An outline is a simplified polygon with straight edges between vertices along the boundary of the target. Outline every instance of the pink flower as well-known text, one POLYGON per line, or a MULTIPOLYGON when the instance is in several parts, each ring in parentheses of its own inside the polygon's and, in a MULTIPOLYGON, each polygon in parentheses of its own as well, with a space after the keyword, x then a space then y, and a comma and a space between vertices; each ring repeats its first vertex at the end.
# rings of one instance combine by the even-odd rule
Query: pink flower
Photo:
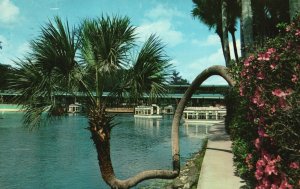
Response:
POLYGON ((262 170, 265 166, 266 164, 264 160, 263 159, 259 159, 256 163, 256 169, 261 169, 262 170))
POLYGON ((250 55, 246 60, 245 58, 244 65, 246 67, 250 66, 251 62, 255 59, 254 55, 250 55))
POLYGON ((286 179, 284 179, 281 184, 279 188, 280 189, 291 189, 294 187, 288 183, 286 179))
POLYGON ((272 70, 276 69, 276 66, 278 66, 274 63, 273 62, 270 66, 270 67, 272 70))
POLYGON ((294 91, 293 90, 289 88, 290 89, 288 89, 285 91, 284 91, 280 89, 276 89, 272 91, 272 93, 274 96, 286 98, 284 97, 291 95, 294 91))
POLYGON ((267 165, 265 168, 264 172, 268 175, 274 174, 277 175, 278 173, 277 169, 276 169, 275 165, 267 165))
POLYGON ((294 74, 293 73, 291 81, 295 83, 298 81, 298 77, 294 74))
POLYGON ((258 169, 255 171, 255 176, 257 180, 261 180, 263 176, 263 174, 264 174, 262 170, 258 169))
POLYGON ((267 50, 267 54, 271 54, 270 55, 276 52, 276 49, 274 48, 270 48, 267 50))
POLYGON ((300 36, 300 30, 298 29, 297 29, 295 34, 296 36, 300 36))
POLYGON ((264 73, 260 71, 257 75, 257 79, 261 80, 265 79, 265 77, 264 73))
POLYGON ((256 140, 255 138, 254 144, 257 149, 260 149, 261 145, 261 142, 259 138, 257 138, 256 140))
POLYGON ((278 103, 279 107, 285 110, 289 108, 286 101, 284 97, 282 97, 278 99, 278 103))
POLYGON ((246 67, 250 66, 250 62, 247 58, 244 62, 244 66, 246 67))
POLYGON ((276 111, 275 105, 273 105, 270 110, 271 110, 271 114, 274 114, 276 111))
POLYGON ((283 91, 280 89, 276 89, 272 91, 272 94, 275 96, 280 97, 284 97, 285 95, 284 91, 283 91))
POLYGON ((299 163, 297 162, 293 162, 288 166, 292 169, 299 169, 299 163))
POLYGON ((257 60, 262 61, 269 61, 270 59, 270 54, 268 53, 260 53, 259 55, 258 53, 258 57, 257 60))
POLYGON ((271 162, 271 156, 267 151, 263 150, 262 152, 262 156, 265 161, 269 163, 271 162))
POLYGON ((260 128, 259 127, 258 132, 259 136, 262 137, 268 137, 268 135, 266 134, 264 129, 260 128))
POLYGON ((270 188, 271 184, 271 182, 268 178, 264 177, 262 180, 262 184, 263 184, 265 188, 270 188))
POLYGON ((252 154, 248 154, 245 159, 245 161, 250 171, 253 167, 251 164, 251 161, 253 157, 252 158, 252 154))
POLYGON ((241 85, 239 88, 240 96, 244 96, 244 87, 241 85))

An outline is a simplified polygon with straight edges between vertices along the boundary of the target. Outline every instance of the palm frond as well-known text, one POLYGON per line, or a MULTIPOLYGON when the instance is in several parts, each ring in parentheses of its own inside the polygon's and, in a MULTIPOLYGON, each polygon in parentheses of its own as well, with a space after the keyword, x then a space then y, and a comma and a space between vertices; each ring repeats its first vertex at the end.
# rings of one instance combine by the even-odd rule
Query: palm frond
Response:
POLYGON ((21 95, 16 99, 16 102, 23 105, 27 111, 25 115, 25 122, 27 125, 31 123, 35 125, 39 123, 39 119, 43 112, 46 111, 51 114, 57 106, 55 95, 64 92, 72 92, 78 89, 81 77, 79 64, 77 63, 75 58, 78 48, 78 41, 75 33, 75 29, 70 30, 68 23, 63 24, 60 18, 54 17, 54 24, 50 21, 46 26, 42 27, 40 35, 30 43, 31 52, 28 57, 25 57, 24 60, 19 59, 16 63, 18 67, 15 71, 15 77, 11 81, 11 88, 21 95))
POLYGON ((130 78, 129 85, 131 88, 131 95, 137 98, 142 97, 143 93, 149 94, 152 99, 154 99, 161 96, 165 93, 167 89, 167 85, 168 77, 170 76, 171 66, 169 57, 165 54, 164 50, 164 46, 159 38, 152 34, 145 43, 141 49, 135 62, 130 70, 130 78))

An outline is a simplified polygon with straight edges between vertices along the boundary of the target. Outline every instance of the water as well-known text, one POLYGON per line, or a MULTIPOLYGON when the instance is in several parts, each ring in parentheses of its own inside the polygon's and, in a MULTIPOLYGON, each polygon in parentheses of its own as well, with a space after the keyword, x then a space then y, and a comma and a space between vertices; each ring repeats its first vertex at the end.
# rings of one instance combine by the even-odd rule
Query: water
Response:
MULTIPOLYGON (((87 126, 87 119, 82 116, 67 116, 61 119, 53 121, 50 125, 33 131, 29 131, 21 126, 22 113, 4 113, 4 119, 0 119, 0 189, 66 189, 70 188, 75 189, 102 189, 109 188, 104 182, 101 177, 97 161, 97 155, 90 137, 90 133, 85 129, 87 126)), ((116 116, 115 121, 121 123, 113 129, 111 143, 111 154, 114 168, 118 178, 126 178, 134 175, 140 171, 148 169, 172 169, 171 160, 171 141, 170 137, 172 117, 165 117, 161 120, 143 119, 134 119, 131 114, 116 116)), ((193 153, 200 149, 205 133, 206 126, 180 126, 180 135, 181 159, 182 163, 193 153)), ((136 188, 159 182, 161 180, 154 180, 141 183, 136 188)))

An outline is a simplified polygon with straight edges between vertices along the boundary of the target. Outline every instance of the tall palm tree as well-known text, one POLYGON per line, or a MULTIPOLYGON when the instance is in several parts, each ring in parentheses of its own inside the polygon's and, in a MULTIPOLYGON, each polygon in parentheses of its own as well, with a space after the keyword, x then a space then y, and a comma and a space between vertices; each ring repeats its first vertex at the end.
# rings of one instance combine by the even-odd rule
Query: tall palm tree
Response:
POLYGON ((229 41, 228 38, 228 7, 227 0, 222 0, 221 5, 222 28, 223 38, 224 50, 224 54, 226 66, 228 66, 230 59, 229 41))
POLYGON ((232 37, 233 41, 235 57, 238 58, 237 51, 235 35, 236 28, 235 27, 237 18, 239 17, 239 6, 237 2, 238 1, 229 1, 207 0, 193 0, 194 6, 194 10, 193 8, 192 13, 193 17, 198 19, 209 27, 209 29, 215 28, 215 32, 216 32, 220 39, 224 57, 225 60, 230 59, 228 55, 229 51, 228 42, 224 43, 224 37, 224 33, 228 33, 225 30, 229 31, 232 37), (224 13, 225 9, 223 9, 223 13, 228 15, 226 17, 222 17, 222 5, 224 5, 227 4, 227 13, 224 13), (224 27, 222 27, 222 22, 224 25, 224 27), (226 20, 222 21, 222 19, 223 18, 226 20), (223 33, 223 28, 225 29, 223 33), (227 50, 228 47, 228 52, 227 50))
POLYGON ((21 94, 16 100, 20 104, 26 106, 25 125, 35 126, 41 122, 42 113, 48 111, 50 116, 56 112, 57 107, 60 104, 55 97, 56 93, 67 92, 71 93, 80 90, 87 94, 88 104, 88 111, 89 129, 97 151, 99 165, 103 179, 112 188, 129 188, 146 179, 159 178, 175 178, 179 173, 179 158, 175 154, 173 159, 175 170, 152 170, 142 172, 131 178, 124 180, 119 180, 115 176, 110 156, 110 133, 114 125, 112 117, 106 115, 104 104, 100 102, 103 85, 103 77, 108 77, 114 72, 125 69, 126 76, 122 81, 134 95, 139 96, 144 92, 155 98, 164 92, 170 66, 169 59, 164 53, 163 46, 158 38, 153 35, 148 39, 141 49, 131 68, 125 64, 129 60, 127 54, 130 48, 133 47, 134 29, 131 25, 127 17, 104 17, 94 20, 89 20, 84 22, 80 32, 75 28, 71 30, 67 24, 64 25, 57 16, 53 22, 49 22, 42 30, 40 36, 35 40, 31 42, 31 46, 32 53, 24 59, 17 62, 19 66, 16 70, 16 76, 11 82, 11 87, 21 94), (96 81, 92 87, 83 79, 88 78, 88 73, 95 74, 96 81), (75 56, 79 54, 79 45, 81 50, 82 59, 81 61, 75 56), (96 99, 92 91, 96 91, 96 99), (138 74, 136 78, 129 78, 138 74), (81 33, 78 39, 78 33, 81 33))
POLYGON ((244 57, 246 56, 249 49, 252 46, 253 42, 253 17, 251 0, 241 0, 241 43, 242 57, 244 57))
POLYGON ((235 1, 230 1, 226 2, 228 3, 227 7, 228 15, 227 13, 228 19, 228 30, 231 35, 233 44, 234 54, 236 62, 238 62, 238 53, 236 41, 235 33, 237 29, 236 28, 237 21, 240 17, 241 13, 240 9, 241 10, 240 4, 238 0, 233 0, 235 1))

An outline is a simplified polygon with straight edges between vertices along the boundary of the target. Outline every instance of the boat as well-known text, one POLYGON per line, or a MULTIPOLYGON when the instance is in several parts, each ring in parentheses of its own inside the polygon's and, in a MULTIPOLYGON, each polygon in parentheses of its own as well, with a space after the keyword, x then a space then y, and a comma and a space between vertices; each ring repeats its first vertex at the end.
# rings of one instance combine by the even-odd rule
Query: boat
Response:
POLYGON ((81 113, 82 111, 82 104, 78 103, 74 103, 76 104, 70 104, 68 107, 68 113, 74 113, 72 114, 77 113, 81 113))
POLYGON ((167 105, 169 106, 165 106, 163 109, 163 114, 168 115, 173 115, 175 111, 175 108, 171 105, 167 105))
POLYGON ((219 123, 224 121, 226 114, 226 108, 222 106, 220 107, 215 107, 209 106, 211 107, 186 107, 183 112, 183 118, 186 124, 187 123, 202 123, 200 122, 207 123, 219 123))
POLYGON ((135 107, 134 113, 134 117, 137 118, 162 118, 161 111, 160 107, 158 105, 154 104, 153 104, 149 106, 139 106, 135 107))

